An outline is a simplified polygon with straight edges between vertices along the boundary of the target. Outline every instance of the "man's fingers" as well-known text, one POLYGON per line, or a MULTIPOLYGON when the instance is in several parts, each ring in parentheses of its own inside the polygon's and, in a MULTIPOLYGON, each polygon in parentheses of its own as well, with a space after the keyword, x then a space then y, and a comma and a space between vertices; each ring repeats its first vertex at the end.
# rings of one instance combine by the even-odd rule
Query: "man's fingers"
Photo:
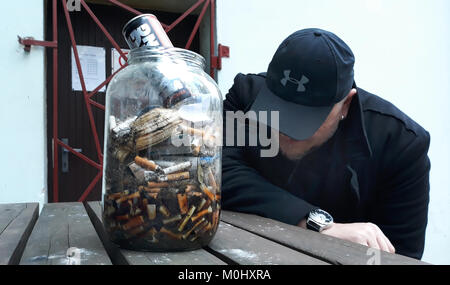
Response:
POLYGON ((387 243, 389 250, 389 252, 394 253, 395 253, 395 248, 387 237, 385 237, 385 239, 387 243))
POLYGON ((379 249, 380 249, 380 246, 376 238, 377 237, 369 237, 367 240, 367 245, 372 248, 379 249))
POLYGON ((379 243, 381 251, 382 250, 388 252, 390 252, 390 250, 385 237, 382 235, 377 235, 377 242, 379 243))
POLYGON ((339 224, 335 223, 333 226, 323 231, 322 234, 333 236, 338 238, 351 241, 362 245, 381 250, 388 252, 394 253, 395 249, 387 237, 383 233, 379 227, 374 224, 370 223, 339 224))
POLYGON ((381 229, 378 228, 380 234, 387 248, 385 251, 392 253, 395 253, 395 249, 391 242, 390 241, 386 236, 381 230, 381 229))
POLYGON ((364 246, 370 247, 370 246, 367 241, 359 241, 361 242, 356 242, 364 246))
POLYGON ((386 238, 384 234, 378 226, 374 225, 373 227, 374 229, 377 241, 378 242, 380 246, 380 250, 382 250, 388 252, 389 252, 389 247, 387 243, 386 238))

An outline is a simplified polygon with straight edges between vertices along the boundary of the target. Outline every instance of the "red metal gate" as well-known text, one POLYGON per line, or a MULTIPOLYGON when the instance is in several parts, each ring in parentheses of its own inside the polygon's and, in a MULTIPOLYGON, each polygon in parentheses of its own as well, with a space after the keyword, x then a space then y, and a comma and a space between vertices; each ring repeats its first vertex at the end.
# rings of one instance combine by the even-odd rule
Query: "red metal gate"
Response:
MULTIPOLYGON (((78 201, 84 201, 95 186, 101 180, 102 174, 103 156, 99 138, 92 111, 92 106, 105 111, 105 106, 93 100, 92 97, 104 86, 110 81, 115 74, 126 66, 125 64, 117 71, 109 76, 106 80, 91 92, 88 92, 85 83, 71 21, 67 5, 67 0, 61 0, 77 68, 80 79, 85 106, 88 114, 92 137, 93 137, 97 155, 97 161, 95 161, 77 151, 69 145, 63 142, 58 135, 58 38, 57 15, 57 0, 52 0, 52 19, 53 25, 52 29, 53 37, 53 41, 39 41, 27 38, 19 38, 19 42, 25 46, 25 50, 29 51, 31 45, 38 45, 53 48, 53 83, 53 124, 52 128, 53 132, 53 202, 59 202, 59 196, 58 172, 59 168, 59 146, 67 150, 89 165, 97 169, 98 173, 90 183, 79 198, 78 201)), ((185 18, 192 13, 203 4, 199 15, 194 27, 184 48, 189 49, 207 10, 210 7, 210 75, 214 78, 216 68, 221 70, 221 57, 228 57, 229 53, 228 47, 219 45, 218 49, 219 55, 215 55, 214 25, 215 21, 215 0, 199 0, 187 10, 171 24, 162 24, 166 32, 168 33, 185 18)), ((112 45, 119 53, 122 58, 126 59, 126 55, 122 51, 119 46, 89 7, 84 0, 79 0, 82 6, 107 38, 112 45)), ((107 0, 108 2, 137 15, 142 13, 116 0, 107 0)))

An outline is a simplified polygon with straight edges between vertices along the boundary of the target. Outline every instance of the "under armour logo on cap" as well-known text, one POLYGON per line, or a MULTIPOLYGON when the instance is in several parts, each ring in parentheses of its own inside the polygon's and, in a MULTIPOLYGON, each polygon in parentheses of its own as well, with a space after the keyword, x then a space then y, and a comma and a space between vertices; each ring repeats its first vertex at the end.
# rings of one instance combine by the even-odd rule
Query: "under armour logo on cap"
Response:
POLYGON ((284 78, 281 79, 281 84, 284 86, 286 86, 288 81, 294 84, 296 84, 298 85, 297 90, 297 92, 304 92, 306 89, 304 85, 305 84, 309 82, 309 80, 306 76, 302 75, 301 79, 299 80, 295 78, 290 77, 291 70, 284 70, 284 78))

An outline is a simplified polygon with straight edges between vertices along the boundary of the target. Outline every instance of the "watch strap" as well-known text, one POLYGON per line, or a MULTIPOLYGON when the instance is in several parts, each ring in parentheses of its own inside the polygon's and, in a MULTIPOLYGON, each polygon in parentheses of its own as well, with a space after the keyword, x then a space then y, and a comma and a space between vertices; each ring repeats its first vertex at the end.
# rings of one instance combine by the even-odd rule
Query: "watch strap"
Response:
POLYGON ((313 221, 308 218, 306 224, 307 229, 312 230, 318 232, 320 232, 320 226, 313 221))

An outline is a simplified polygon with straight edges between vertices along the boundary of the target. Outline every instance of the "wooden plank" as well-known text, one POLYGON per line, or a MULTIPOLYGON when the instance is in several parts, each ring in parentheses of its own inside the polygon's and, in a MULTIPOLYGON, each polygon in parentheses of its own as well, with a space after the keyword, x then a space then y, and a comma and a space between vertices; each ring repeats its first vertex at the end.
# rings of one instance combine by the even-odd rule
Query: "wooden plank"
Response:
POLYGON ((123 255, 129 262, 129 264, 138 265, 226 265, 226 263, 221 260, 203 249, 196 250, 183 252, 166 252, 162 253, 158 252, 138 252, 127 250, 122 250, 123 255))
POLYGON ((344 264, 363 265, 377 263, 384 265, 399 264, 418 265, 426 263, 407 257, 373 249, 357 244, 314 232, 266 218, 254 215, 227 211, 222 211, 221 220, 233 225, 274 241, 307 254, 329 262, 333 264, 344 264))
POLYGON ((121 249, 116 245, 110 241, 103 226, 101 215, 101 207, 100 202, 87 202, 86 207, 87 211, 105 247, 108 251, 114 264, 146 265, 224 265, 225 263, 221 260, 203 249, 193 251, 179 252, 143 252, 121 249))
POLYGON ((26 208, 26 204, 24 203, 17 203, 13 204, 0 204, 0 233, 2 233, 11 222, 26 208))
POLYGON ((25 248, 26 243, 37 220, 39 211, 39 203, 22 203, 20 204, 6 204, 0 205, 0 265, 13 265, 18 264, 25 248))
POLYGON ((225 256, 238 264, 249 265, 325 265, 327 263, 294 250, 244 230, 238 228, 224 222, 220 222, 218 231, 209 246, 214 251, 225 256))
POLYGON ((88 216, 82 203, 54 203, 45 205, 29 239, 20 263, 22 264, 35 265, 51 264, 60 265, 76 264, 85 265, 91 265, 112 264, 88 216), (71 251, 75 257, 70 258, 71 251))

